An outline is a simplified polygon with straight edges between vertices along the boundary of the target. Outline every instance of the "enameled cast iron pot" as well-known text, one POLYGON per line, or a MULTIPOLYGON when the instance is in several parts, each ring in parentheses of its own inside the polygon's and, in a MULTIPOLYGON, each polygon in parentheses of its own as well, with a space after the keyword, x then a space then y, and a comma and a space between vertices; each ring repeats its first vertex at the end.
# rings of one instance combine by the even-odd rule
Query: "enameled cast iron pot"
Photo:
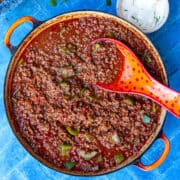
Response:
POLYGON ((89 175, 98 175, 114 171, 124 167, 128 165, 133 164, 137 166, 141 169, 148 171, 153 169, 157 167, 164 161, 167 156, 170 149, 170 145, 169 141, 162 131, 162 127, 165 119, 166 111, 162 108, 160 119, 158 126, 155 132, 153 133, 144 146, 135 157, 131 157, 122 163, 117 167, 106 170, 99 173, 97 172, 81 173, 62 169, 54 166, 54 165, 42 158, 38 155, 34 153, 30 146, 22 137, 14 121, 11 111, 11 105, 10 107, 11 99, 11 85, 14 71, 18 60, 21 55, 34 38, 38 36, 42 31, 44 31, 51 26, 55 24, 63 21, 72 19, 76 18, 92 16, 90 17, 101 17, 110 18, 114 20, 135 34, 139 38, 140 38, 148 48, 154 57, 161 70, 161 74, 164 84, 167 84, 167 78, 164 66, 162 61, 156 49, 143 33, 142 33, 136 28, 130 24, 123 20, 119 18, 105 13, 89 11, 80 11, 78 12, 74 12, 61 15, 44 22, 40 21, 28 16, 23 17, 19 19, 10 27, 5 36, 5 40, 4 41, 6 46, 10 51, 12 55, 12 58, 9 65, 6 76, 5 83, 5 87, 4 91, 5 95, 4 98, 7 115, 11 126, 16 136, 21 143, 28 152, 34 157, 42 163, 49 167, 61 172, 74 175, 80 175, 84 176, 89 175), (151 145, 159 137, 164 143, 164 148, 163 152, 157 160, 153 163, 149 165, 143 165, 140 159, 143 154, 151 145), (32 22, 34 30, 26 36, 26 37, 18 47, 13 46, 10 42, 10 38, 14 30, 20 25, 27 21, 32 22))

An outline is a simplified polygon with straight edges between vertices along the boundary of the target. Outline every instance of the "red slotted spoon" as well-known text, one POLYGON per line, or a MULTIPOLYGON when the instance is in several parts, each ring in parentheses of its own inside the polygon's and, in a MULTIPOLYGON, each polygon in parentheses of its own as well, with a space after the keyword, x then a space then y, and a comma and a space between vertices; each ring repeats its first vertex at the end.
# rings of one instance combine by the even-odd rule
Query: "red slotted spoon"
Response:
POLYGON ((94 44, 98 42, 103 41, 115 44, 118 49, 122 55, 123 59, 121 64, 120 65, 121 67, 117 76, 113 82, 109 84, 97 83, 96 82, 96 86, 104 90, 113 92, 122 93, 126 93, 137 94, 145 96, 155 101, 164 107, 170 112, 176 116, 176 117, 180 118, 180 93, 177 92, 165 86, 157 81, 152 77, 150 75, 146 70, 138 58, 126 45, 119 41, 114 39, 108 38, 100 38, 91 42, 91 44, 94 44))

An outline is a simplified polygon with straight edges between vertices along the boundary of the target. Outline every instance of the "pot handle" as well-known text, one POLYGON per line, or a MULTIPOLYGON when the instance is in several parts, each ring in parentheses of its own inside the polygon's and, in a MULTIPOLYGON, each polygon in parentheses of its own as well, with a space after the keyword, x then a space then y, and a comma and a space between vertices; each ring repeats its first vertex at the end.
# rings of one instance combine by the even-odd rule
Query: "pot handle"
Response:
POLYGON ((148 165, 146 165, 142 164, 141 160, 138 160, 134 165, 141 169, 145 171, 150 171, 156 168, 162 164, 162 163, 166 158, 170 150, 170 143, 168 139, 163 132, 161 132, 158 138, 160 138, 164 143, 164 150, 160 157, 154 162, 152 164, 148 165))
POLYGON ((5 35, 4 42, 4 43, 6 46, 10 51, 12 53, 16 50, 16 46, 14 46, 10 43, 10 39, 12 34, 17 27, 23 23, 27 21, 31 22, 33 26, 33 28, 34 28, 40 24, 42 22, 40 21, 39 21, 32 17, 28 16, 25 16, 15 21, 10 27, 5 35))

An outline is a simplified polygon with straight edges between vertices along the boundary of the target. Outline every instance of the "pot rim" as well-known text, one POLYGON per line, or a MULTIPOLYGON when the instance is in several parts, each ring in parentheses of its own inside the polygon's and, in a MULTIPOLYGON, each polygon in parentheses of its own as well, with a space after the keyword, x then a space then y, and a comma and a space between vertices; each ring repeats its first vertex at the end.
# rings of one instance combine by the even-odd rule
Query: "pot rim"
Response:
POLYGON ((157 128, 155 132, 149 138, 146 143, 141 149, 134 159, 132 156, 125 161, 125 163, 122 163, 118 166, 103 171, 97 172, 89 172, 85 173, 83 172, 66 170, 58 167, 54 165, 35 153, 34 152, 26 141, 16 129, 15 124, 13 121, 13 118, 11 118, 8 98, 8 93, 9 77, 12 70, 14 59, 17 59, 16 55, 24 50, 27 47, 22 48, 23 44, 27 44, 25 45, 28 46, 33 38, 49 27, 57 23, 59 23, 68 19, 68 20, 76 18, 84 17, 101 17, 110 18, 114 20, 123 26, 135 33, 135 35, 141 38, 150 49, 151 53, 156 57, 157 62, 161 67, 163 80, 165 84, 168 84, 167 74, 162 60, 157 50, 147 36, 136 27, 130 23, 114 15, 107 13, 99 11, 87 11, 81 10, 83 11, 72 11, 55 16, 44 21, 38 26, 32 29, 24 38, 16 48, 15 52, 13 52, 12 56, 7 69, 4 84, 4 102, 7 118, 13 132, 20 143, 28 153, 37 160, 48 167, 61 173, 69 175, 78 176, 97 176, 112 173, 136 162, 139 161, 140 157, 149 149, 157 138, 161 131, 164 123, 165 122, 166 110, 162 108, 160 116, 160 120, 157 128), (24 41, 30 39, 31 40, 26 42, 24 41))

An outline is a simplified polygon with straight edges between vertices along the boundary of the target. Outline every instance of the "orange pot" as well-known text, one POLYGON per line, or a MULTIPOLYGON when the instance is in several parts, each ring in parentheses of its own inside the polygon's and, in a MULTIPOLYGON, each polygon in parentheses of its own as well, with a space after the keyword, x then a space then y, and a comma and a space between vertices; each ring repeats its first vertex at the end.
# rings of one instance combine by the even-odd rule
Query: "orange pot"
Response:
POLYGON ((86 176, 93 175, 98 175, 111 172, 117 170, 126 166, 132 164, 138 167, 143 170, 148 171, 152 170, 156 168, 164 161, 167 156, 170 149, 170 145, 169 141, 162 131, 162 127, 165 119, 166 112, 162 107, 160 117, 159 124, 156 130, 151 136, 143 147, 135 157, 131 157, 122 163, 117 167, 106 170, 99 173, 93 172, 83 173, 73 171, 65 170, 55 166, 38 155, 34 153, 32 149, 28 143, 23 139, 16 125, 12 114, 12 110, 10 105, 11 103, 11 86, 13 75, 17 62, 17 61, 26 48, 31 42, 34 38, 38 36, 42 31, 44 31, 51 26, 55 24, 66 20, 70 20, 75 18, 86 17, 90 16, 93 17, 101 17, 110 18, 114 20, 135 34, 136 37, 142 40, 142 41, 150 51, 156 62, 161 70, 160 74, 164 84, 167 84, 167 77, 163 63, 156 49, 143 33, 142 33, 136 28, 125 21, 121 19, 111 15, 99 12, 87 11, 80 11, 78 12, 74 12, 61 15, 44 22, 39 21, 31 17, 27 16, 23 17, 19 19, 10 27, 5 36, 4 42, 6 46, 10 51, 13 55, 8 68, 6 76, 4 93, 5 93, 4 99, 5 103, 6 110, 10 125, 18 139, 27 151, 34 157, 42 163, 49 167, 61 172, 69 174, 86 176), (140 159, 143 154, 151 145, 159 137, 164 143, 164 149, 161 155, 156 161, 149 165, 143 165, 140 159), (34 30, 30 33, 26 37, 18 47, 13 46, 10 42, 10 39, 13 32, 17 27, 26 21, 30 21, 32 23, 34 30))

